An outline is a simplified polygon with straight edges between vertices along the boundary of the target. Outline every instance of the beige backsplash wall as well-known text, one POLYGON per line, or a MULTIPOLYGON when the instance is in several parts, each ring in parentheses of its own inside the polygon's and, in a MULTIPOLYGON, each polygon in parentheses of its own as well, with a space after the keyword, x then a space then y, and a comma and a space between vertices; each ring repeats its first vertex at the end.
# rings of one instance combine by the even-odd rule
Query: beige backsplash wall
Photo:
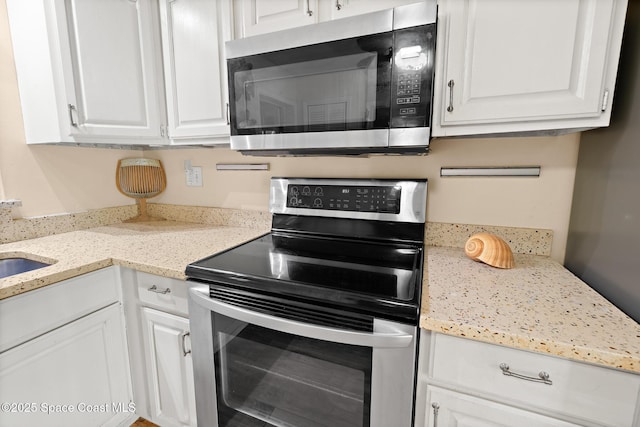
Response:
POLYGON ((552 229, 554 233, 552 256, 558 260, 563 260, 579 140, 579 133, 554 137, 506 138, 440 140, 432 140, 430 156, 374 156, 367 158, 327 157, 255 157, 243 156, 228 149, 209 149, 146 151, 145 155, 161 159, 167 171, 169 183, 165 192, 153 200, 160 203, 210 206, 259 210, 267 210, 269 176, 393 178, 425 178, 429 179, 427 221, 540 228, 552 229), (540 178, 440 178, 440 168, 451 166, 532 166, 542 166, 540 178), (270 171, 216 171, 216 163, 269 163, 270 171), (203 187, 187 187, 185 182, 184 160, 203 168, 203 187))
POLYGON ((0 183, 4 186, 4 197, 22 199, 23 206, 14 210, 14 215, 27 217, 79 211, 130 204, 132 200, 120 194, 115 187, 115 167, 119 158, 146 156, 162 159, 167 172, 168 184, 166 191, 151 202, 260 210, 267 210, 269 176, 339 177, 416 177, 429 179, 428 221, 445 222, 543 228, 551 229, 555 232, 552 255, 556 260, 563 261, 578 147, 579 134, 554 137, 441 140, 432 141, 432 154, 428 156, 374 156, 369 158, 319 157, 272 158, 246 157, 225 148, 139 151, 47 146, 29 146, 25 144, 19 99, 4 1, 0 1, 0 183), (439 178, 439 171, 441 166, 484 166, 540 165, 542 170, 540 178, 439 178), (268 172, 215 171, 215 163, 264 163, 271 164, 268 172), (203 168, 204 187, 187 187, 183 170, 185 159, 203 168))

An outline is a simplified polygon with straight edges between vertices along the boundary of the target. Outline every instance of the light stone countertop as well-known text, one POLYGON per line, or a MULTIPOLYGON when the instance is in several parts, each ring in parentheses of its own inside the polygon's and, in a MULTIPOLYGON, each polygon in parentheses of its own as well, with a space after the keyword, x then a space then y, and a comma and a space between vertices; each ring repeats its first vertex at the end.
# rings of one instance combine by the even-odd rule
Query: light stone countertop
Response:
POLYGON ((425 258, 420 326, 428 330, 567 358, 640 373, 640 326, 591 288, 558 263, 545 256, 514 254, 515 268, 506 270, 495 268, 467 258, 462 248, 438 247, 425 247, 425 258))
MULTIPOLYGON (((640 326, 556 262, 544 256, 514 254, 516 267, 510 270, 500 270, 468 259, 461 248, 426 246, 425 255, 422 309, 420 326, 425 329, 503 345, 555 355, 640 373, 640 326)), ((118 265, 161 276, 184 279, 184 270, 189 263, 255 238, 269 231, 268 225, 251 227, 223 226, 171 221, 161 221, 150 223, 124 223, 26 240, 0 245, 0 258, 25 255, 36 260, 57 260, 53 265, 0 280, 0 300, 9 297, 112 265, 118 265)))
POLYGON ((50 262, 56 260, 54 264, 40 269, 0 279, 0 299, 2 299, 109 266, 118 265, 157 275, 179 279, 185 279, 184 270, 189 263, 234 246, 266 233, 270 228, 251 228, 232 226, 218 226, 168 221, 158 221, 150 223, 126 223, 77 231, 0 245, 0 258, 19 256, 50 262))

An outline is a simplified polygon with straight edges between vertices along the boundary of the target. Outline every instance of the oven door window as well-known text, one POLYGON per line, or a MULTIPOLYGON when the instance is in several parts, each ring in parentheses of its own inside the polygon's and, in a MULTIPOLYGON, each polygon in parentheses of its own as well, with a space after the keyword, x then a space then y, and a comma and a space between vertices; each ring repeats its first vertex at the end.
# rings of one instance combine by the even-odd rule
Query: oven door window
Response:
POLYGON ((348 426, 369 426, 372 354, 372 348, 334 343, 306 338, 275 331, 215 314, 213 319, 218 419, 220 427, 244 426, 333 427, 348 426))
POLYGON ((391 63, 393 36, 391 32, 373 35, 325 43, 229 60, 228 64, 230 87, 232 135, 241 135, 375 129, 389 127, 391 63))

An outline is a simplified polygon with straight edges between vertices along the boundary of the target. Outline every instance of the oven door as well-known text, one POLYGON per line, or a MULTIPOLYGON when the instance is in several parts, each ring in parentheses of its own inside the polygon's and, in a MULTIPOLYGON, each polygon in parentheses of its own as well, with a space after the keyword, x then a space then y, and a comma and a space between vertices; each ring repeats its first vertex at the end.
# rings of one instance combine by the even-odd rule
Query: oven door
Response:
POLYGON ((190 317, 198 425, 227 427, 240 426, 335 427, 343 426, 382 427, 390 426, 411 427, 413 414, 414 378, 417 327, 375 319, 370 333, 318 325, 284 318, 248 309, 210 298, 208 286, 198 284, 190 288, 190 317))

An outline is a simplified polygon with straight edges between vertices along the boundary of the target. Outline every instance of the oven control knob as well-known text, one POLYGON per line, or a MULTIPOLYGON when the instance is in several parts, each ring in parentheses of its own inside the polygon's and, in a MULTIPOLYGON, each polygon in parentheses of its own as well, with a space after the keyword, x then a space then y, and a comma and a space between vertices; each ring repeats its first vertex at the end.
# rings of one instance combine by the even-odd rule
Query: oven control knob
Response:
POLYGON ((297 206, 299 202, 296 196, 292 196, 294 197, 291 197, 290 201, 290 205, 293 206, 297 206))
POLYGON ((311 192, 310 187, 306 186, 302 188, 302 195, 305 196, 310 196, 311 194, 311 192))
POLYGON ((323 196, 323 191, 322 187, 316 187, 314 191, 314 195, 317 196, 323 196))
POLYGON ((320 198, 316 198, 313 203, 313 207, 316 208, 321 208, 323 206, 322 201, 320 198))
POLYGON ((291 188, 291 192, 293 195, 297 195, 299 194, 299 190, 297 186, 296 188, 295 186, 291 188))

